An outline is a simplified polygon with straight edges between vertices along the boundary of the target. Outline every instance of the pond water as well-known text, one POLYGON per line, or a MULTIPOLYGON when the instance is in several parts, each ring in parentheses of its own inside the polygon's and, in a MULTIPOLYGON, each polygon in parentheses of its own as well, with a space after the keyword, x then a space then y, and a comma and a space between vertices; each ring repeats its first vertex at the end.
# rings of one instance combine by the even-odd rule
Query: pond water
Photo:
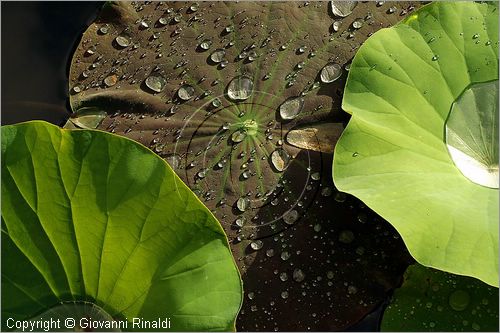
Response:
POLYGON ((2 55, 2 109, 1 113, 2 125, 37 119, 45 120, 58 125, 63 124, 69 115, 69 108, 67 102, 67 93, 69 62, 81 35, 96 16, 102 3, 93 1, 85 2, 2 2, 2 55))

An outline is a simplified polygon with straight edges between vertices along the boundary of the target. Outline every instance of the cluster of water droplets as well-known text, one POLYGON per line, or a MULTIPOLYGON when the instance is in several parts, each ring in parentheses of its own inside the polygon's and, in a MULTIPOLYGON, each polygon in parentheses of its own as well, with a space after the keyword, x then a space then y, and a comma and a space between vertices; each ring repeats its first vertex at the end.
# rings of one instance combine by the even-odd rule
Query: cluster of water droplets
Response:
MULTIPOLYGON (((345 25, 337 22, 348 22, 358 5, 356 1, 346 5, 318 2, 293 4, 305 11, 314 8, 326 15, 334 14, 333 29, 328 30, 328 21, 320 38, 308 32, 307 25, 298 26, 296 31, 283 32, 277 23, 287 17, 279 11, 269 13, 269 22, 263 21, 256 4, 239 9, 238 4, 150 2, 146 3, 132 2, 133 19, 123 24, 99 21, 83 38, 73 65, 72 98, 85 100, 86 96, 103 99, 107 102, 122 101, 106 118, 99 109, 88 111, 98 118, 99 128, 130 137, 147 145, 170 165, 220 220, 229 236, 240 267, 244 272, 258 257, 278 261, 282 267, 273 277, 286 284, 269 310, 253 307, 256 312, 266 311, 275 313, 281 302, 299 301, 315 294, 319 288, 338 288, 350 297, 358 294, 359 284, 347 279, 335 281, 337 268, 318 267, 326 274, 312 272, 299 263, 310 260, 305 253, 315 253, 325 259, 325 265, 334 265, 322 248, 344 247, 359 259, 368 251, 358 244, 355 231, 347 226, 330 233, 333 223, 331 219, 321 220, 331 201, 340 206, 348 205, 347 195, 335 189, 319 154, 303 151, 286 135, 297 123, 324 118, 333 110, 333 102, 340 104, 342 79, 346 76, 350 60, 359 44, 348 45, 352 34, 363 31, 374 22, 369 12, 345 25), (305 229, 312 237, 305 250, 293 245, 300 241, 296 234, 305 229), (297 294, 290 283, 300 284, 297 294)), ((315 309, 313 320, 319 321, 328 316, 315 309)), ((331 290, 321 295, 332 304, 331 290)), ((367 219, 362 215, 358 219, 361 223, 367 219)), ((363 304, 372 304, 368 299, 363 304)))

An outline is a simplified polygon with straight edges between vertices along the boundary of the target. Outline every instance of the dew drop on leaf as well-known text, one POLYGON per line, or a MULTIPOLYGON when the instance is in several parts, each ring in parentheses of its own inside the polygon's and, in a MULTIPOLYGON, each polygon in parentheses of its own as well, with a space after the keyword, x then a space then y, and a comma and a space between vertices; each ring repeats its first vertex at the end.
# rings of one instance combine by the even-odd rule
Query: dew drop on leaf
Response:
POLYGON ((252 242, 251 241, 250 246, 251 248, 256 251, 261 249, 263 246, 263 242, 259 240, 257 240, 252 242))
POLYGON ((304 104, 304 99, 301 97, 296 97, 288 99, 280 105, 279 109, 280 117, 285 120, 291 120, 297 117, 303 108, 304 104))
POLYGON ((287 168, 290 161, 290 157, 288 153, 284 149, 280 148, 281 149, 277 149, 271 153, 271 162, 273 166, 278 172, 282 172, 283 171, 287 168))
POLYGON ((215 63, 219 63, 223 61, 226 53, 227 52, 223 49, 217 49, 213 51, 210 56, 210 60, 215 63))
POLYGON ((153 91, 158 93, 162 91, 166 84, 166 79, 159 75, 150 75, 150 76, 146 78, 145 83, 147 87, 153 91))
POLYGON ((186 101, 192 98, 194 95, 195 90, 194 89, 191 85, 182 85, 179 89, 177 93, 178 97, 182 100, 186 101))
POLYGON ((251 95, 253 90, 253 83, 252 79, 244 75, 233 78, 229 84, 227 90, 227 94, 230 99, 236 101, 240 101, 248 99, 251 95))
POLYGON ((301 283, 300 282, 304 281, 305 277, 305 276, 304 272, 300 269, 298 269, 298 268, 294 270, 292 276, 294 281, 301 283))
POLYGON ((127 37, 123 36, 120 35, 115 38, 116 44, 123 48, 128 47, 130 45, 130 41, 127 37))
POLYGON ((237 200, 236 207, 237 207, 239 211, 244 212, 249 208, 250 204, 250 200, 246 197, 242 197, 237 200))
POLYGON ((352 24, 352 27, 355 29, 360 29, 363 25, 363 21, 360 19, 355 20, 352 24))
POLYGON ((245 131, 238 129, 240 130, 236 130, 231 136, 231 139, 233 143, 237 143, 241 142, 245 139, 247 135, 245 131))
POLYGON ((342 74, 342 69, 340 65, 335 63, 330 63, 325 66, 322 69, 320 74, 320 78, 323 83, 330 83, 336 81, 342 74))
POLYGON ((331 1, 331 7, 332 13, 336 16, 341 17, 345 17, 351 14, 358 2, 356 1, 331 1))
POLYGON ((115 74, 107 76, 104 80, 104 84, 108 87, 114 86, 117 83, 118 79, 118 78, 115 74))
POLYGON ((466 309, 469 304, 470 300, 470 296, 469 293, 463 290, 456 290, 450 294, 449 299, 449 304, 452 309, 456 311, 462 311, 466 309))
POLYGON ((204 50, 208 50, 212 44, 212 41, 208 39, 206 39, 202 41, 199 46, 200 46, 200 48, 204 50))
POLYGON ((290 210, 283 215, 283 221, 287 224, 291 225, 295 223, 298 219, 299 218, 299 214, 297 210, 290 210))

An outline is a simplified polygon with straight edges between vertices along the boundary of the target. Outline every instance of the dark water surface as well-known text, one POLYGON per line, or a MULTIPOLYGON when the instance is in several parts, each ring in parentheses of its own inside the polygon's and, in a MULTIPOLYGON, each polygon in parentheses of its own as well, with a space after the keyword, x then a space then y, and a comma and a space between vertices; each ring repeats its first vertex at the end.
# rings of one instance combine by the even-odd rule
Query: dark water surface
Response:
POLYGON ((2 96, 1 115, 2 125, 37 119, 44 120, 59 125, 65 121, 70 113, 67 101, 67 88, 69 64, 73 52, 85 29, 95 18, 103 2, 81 1, 79 2, 1 2, 1 38, 2 42, 1 57, 1 92, 2 96))
MULTIPOLYGON (((71 57, 83 33, 96 16, 103 2, 83 1, 81 2, 2 2, 1 7, 2 68, 1 77, 2 82, 1 89, 1 119, 2 125, 37 119, 44 120, 57 125, 62 125, 68 117, 70 112, 68 100, 68 74, 71 57)), ((364 319, 350 328, 349 331, 378 331, 380 318, 384 305, 381 305, 364 319)))

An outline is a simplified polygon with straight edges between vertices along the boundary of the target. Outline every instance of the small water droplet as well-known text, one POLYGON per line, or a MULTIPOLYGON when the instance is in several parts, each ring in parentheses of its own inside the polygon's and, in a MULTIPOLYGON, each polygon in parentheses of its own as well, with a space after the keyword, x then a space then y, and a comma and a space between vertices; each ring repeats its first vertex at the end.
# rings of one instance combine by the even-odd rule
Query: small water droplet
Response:
POLYGON ((453 292, 452 292, 449 297, 449 304, 452 309, 456 311, 462 311, 466 309, 469 304, 470 300, 470 294, 463 290, 457 290, 453 292))
POLYGON ((254 292, 251 292, 247 294, 248 299, 253 300, 255 296, 254 292))
POLYGON ((249 98, 252 93, 253 89, 253 83, 252 79, 246 76, 242 75, 234 78, 229 84, 227 90, 227 94, 230 99, 237 101, 245 100, 249 98))
POLYGON ((431 60, 433 61, 437 61, 439 59, 439 55, 434 55, 431 60))
POLYGON ((118 81, 118 78, 115 74, 107 76, 104 80, 104 84, 108 87, 114 86, 118 81))
POLYGON ((130 41, 127 37, 120 35, 115 38, 116 44, 123 48, 128 47, 130 45, 130 41))
POLYGON ((353 232, 349 230, 343 230, 339 235, 339 241, 342 243, 347 244, 351 243, 354 239, 355 237, 353 232))
POLYGON ((242 130, 238 129, 240 130, 236 130, 231 136, 231 139, 233 143, 238 143, 244 140, 246 137, 247 136, 246 131, 242 130))
POLYGON ((351 294, 356 294, 358 290, 357 289, 355 286, 349 285, 348 288, 348 293, 351 294))
POLYGON ((355 29, 360 29, 363 25, 363 21, 360 19, 355 20, 352 24, 352 27, 355 29))
POLYGON ((287 224, 291 225, 295 223, 298 219, 299 218, 299 214, 297 210, 290 210, 283 215, 283 221, 287 224))
POLYGON ((202 41, 199 45, 200 48, 204 50, 208 50, 212 44, 212 41, 210 39, 206 39, 202 41))
POLYGON ((331 196, 332 194, 332 188, 330 187, 326 187, 322 189, 321 194, 322 196, 327 197, 331 196))
POLYGON ((291 120, 297 117, 301 111, 304 105, 304 99, 301 97, 294 97, 288 99, 280 105, 279 110, 280 115, 282 119, 287 120, 291 120))
MULTIPOLYGON (((211 103, 213 107, 217 108, 221 106, 222 103, 221 103, 220 99, 216 98, 214 99, 213 99, 211 103)), ((228 129, 227 127, 226 130, 228 129)))
POLYGON ((288 274, 286 272, 282 272, 281 274, 280 272, 280 280, 284 282, 288 280, 288 274))
POLYGON ((318 172, 314 172, 316 173, 311 174, 311 179, 316 181, 320 179, 320 173, 318 172))
POLYGON ((189 7, 192 12, 196 12, 198 10, 199 6, 199 4, 198 3, 194 3, 189 7))
POLYGON ((320 78, 323 83, 330 83, 336 81, 342 74, 342 70, 341 66, 335 63, 330 63, 323 67, 320 74, 320 78))
POLYGON ((235 220, 235 224, 239 227, 243 227, 246 221, 246 218, 242 216, 243 217, 240 217, 235 220))
POLYGON ((299 283, 305 280, 305 274, 302 270, 297 268, 297 269, 294 270, 292 276, 294 281, 299 282, 299 283))
POLYGON ((291 255, 290 254, 288 251, 283 251, 280 256, 281 259, 285 261, 289 259, 291 255))
POLYGON ((277 149, 271 153, 271 162, 273 166, 278 172, 282 172, 287 168, 289 163, 291 159, 288 153, 282 148, 278 148, 280 149, 277 149))
POLYGON ((177 93, 178 97, 182 100, 186 101, 190 99, 194 96, 195 91, 193 87, 190 85, 183 85, 178 89, 177 93))
POLYGON ((261 249, 263 246, 263 242, 259 240, 256 240, 252 242, 251 241, 250 246, 251 248, 256 251, 261 249))
POLYGON ((342 23, 342 21, 338 20, 336 21, 334 21, 332 25, 332 29, 336 32, 339 31, 340 27, 342 23))
POLYGON ((107 34, 109 31, 109 27, 106 23, 105 25, 101 26, 99 30, 100 33, 103 34, 107 34))
POLYGON ((160 17, 158 21, 159 24, 163 26, 167 24, 168 24, 168 20, 164 17, 160 17))
POLYGON ((283 299, 287 299, 289 295, 290 294, 286 291, 282 291, 284 292, 281 292, 281 296, 283 299))
POLYGON ((273 257, 275 253, 274 254, 274 249, 270 249, 266 250, 266 256, 269 257, 273 257))
POLYGON ((238 210, 242 212, 244 212, 249 208, 250 204, 250 200, 246 197, 242 197, 238 199, 236 205, 238 210))
POLYGON ((472 37, 472 39, 476 39, 480 37, 480 35, 478 34, 474 34, 472 37))
POLYGON ((388 14, 392 14, 392 13, 396 12, 397 8, 395 6, 391 6, 387 11, 388 14))
POLYGON ((210 60, 214 62, 215 63, 219 63, 223 61, 226 53, 227 52, 223 49, 217 49, 213 51, 210 56, 210 60))
POLYGON ((166 84, 166 80, 162 76, 155 74, 153 74, 146 78, 145 83, 147 87, 153 91, 158 93, 162 91, 166 84))
POLYGON ((248 58, 247 58, 249 61, 253 61, 257 59, 258 56, 256 52, 254 51, 250 51, 248 54, 248 58))

